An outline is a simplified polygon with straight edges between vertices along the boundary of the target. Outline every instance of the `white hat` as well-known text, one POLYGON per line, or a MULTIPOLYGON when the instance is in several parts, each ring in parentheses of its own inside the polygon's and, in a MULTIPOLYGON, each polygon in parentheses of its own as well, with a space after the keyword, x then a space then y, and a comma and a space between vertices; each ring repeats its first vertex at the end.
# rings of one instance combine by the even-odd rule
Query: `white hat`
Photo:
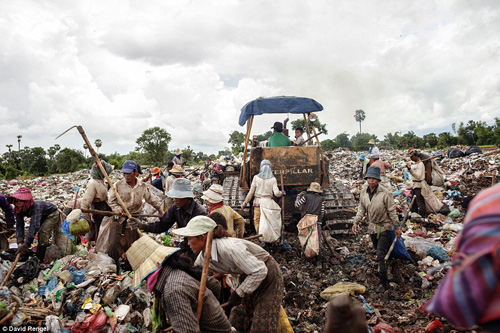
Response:
POLYGON ((188 237, 198 236, 202 235, 214 230, 217 225, 210 217, 200 215, 195 217, 189 221, 186 227, 173 230, 172 232, 180 236, 190 236, 188 237))
POLYGON ((223 201, 224 200, 223 195, 223 187, 219 184, 212 184, 208 190, 203 192, 203 194, 202 199, 215 204, 223 201))

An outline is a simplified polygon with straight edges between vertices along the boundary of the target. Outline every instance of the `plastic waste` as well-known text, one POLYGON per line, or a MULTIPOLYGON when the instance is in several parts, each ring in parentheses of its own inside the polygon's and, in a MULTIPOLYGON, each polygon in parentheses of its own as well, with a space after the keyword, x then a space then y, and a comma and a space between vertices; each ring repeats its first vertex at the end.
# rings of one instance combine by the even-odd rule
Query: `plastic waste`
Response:
POLYGON ((101 309, 96 313, 92 315, 87 317, 81 322, 77 322, 72 328, 72 332, 76 333, 95 332, 101 332, 104 328, 106 324, 107 320, 107 316, 105 312, 101 309))
POLYGON ((430 248, 434 246, 438 246, 439 244, 421 237, 414 237, 402 236, 403 240, 404 238, 404 243, 407 249, 414 251, 414 252, 423 257, 427 256, 427 252, 430 248))
POLYGON ((38 257, 33 257, 25 263, 19 267, 15 269, 12 275, 13 283, 14 286, 18 286, 32 280, 32 279, 36 278, 40 270, 40 263, 38 257))
POLYGON ((72 240, 73 241, 77 238, 71 234, 69 230, 70 222, 67 220, 66 220, 62 223, 61 227, 61 231, 68 236, 68 238, 72 240))
POLYGON ((371 328, 372 332, 373 333, 383 333, 381 332, 390 333, 400 333, 400 330, 397 328, 395 328, 385 323, 380 322, 378 324, 371 328))
POLYGON ((458 209, 454 208, 448 215, 448 217, 455 218, 460 217, 461 215, 460 211, 458 209))
POLYGON ((362 285, 356 283, 348 282, 339 282, 334 285, 327 288, 320 293, 320 296, 324 299, 329 301, 333 300, 336 296, 343 295, 355 295, 355 293, 363 293, 366 291, 366 287, 362 285))
POLYGON ((64 281, 64 283, 67 283, 72 281, 72 276, 71 272, 67 270, 63 270, 57 275, 60 279, 64 281))
POLYGON ((85 280, 85 275, 87 272, 87 270, 76 270, 74 267, 70 266, 69 267, 69 271, 71 272, 72 276, 72 282, 75 284, 80 284, 84 282, 85 280))
POLYGON ((53 315, 48 315, 50 316, 46 316, 45 320, 47 332, 48 331, 52 333, 60 333, 61 328, 59 323, 59 319, 58 317, 53 315))
POLYGON ((108 288, 106 291, 105 295, 102 300, 104 303, 110 306, 113 306, 114 303, 121 291, 121 289, 118 283, 116 283, 112 286, 108 287, 108 288))
POLYGON ((15 313, 11 320, 10 325, 17 327, 21 325, 27 318, 27 316, 23 313, 20 311, 19 311, 15 313))
POLYGON ((125 319, 125 318, 128 314, 130 310, 130 307, 131 306, 122 304, 118 306, 118 307, 115 311, 115 316, 117 317, 118 321, 121 321, 125 319))
POLYGON ((69 231, 71 235, 81 235, 85 234, 90 231, 90 227, 89 222, 82 218, 75 222, 71 222, 69 226, 69 231))
POLYGON ((449 260, 450 259, 448 255, 444 249, 440 246, 436 246, 429 248, 429 250, 427 252, 428 255, 435 259, 439 260, 440 262, 444 262, 449 260))
POLYGON ((444 326, 438 319, 435 319, 426 326, 425 332, 435 332, 440 328, 444 326))

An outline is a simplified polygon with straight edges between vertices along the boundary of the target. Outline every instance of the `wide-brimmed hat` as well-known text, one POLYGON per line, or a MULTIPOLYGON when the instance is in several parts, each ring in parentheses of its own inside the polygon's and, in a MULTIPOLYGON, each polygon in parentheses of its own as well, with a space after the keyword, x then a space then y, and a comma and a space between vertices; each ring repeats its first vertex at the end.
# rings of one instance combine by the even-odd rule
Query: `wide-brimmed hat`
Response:
POLYGON ((366 173, 365 178, 365 179, 370 178, 374 178, 380 181, 381 181, 380 172, 380 168, 376 166, 373 166, 369 167, 366 173))
POLYGON ((181 165, 175 164, 169 171, 170 174, 179 175, 185 175, 184 169, 183 169, 181 165))
POLYGON ((155 242, 154 240, 147 236, 143 236, 133 243, 126 253, 127 258, 134 272, 132 288, 134 288, 140 285, 142 280, 159 268, 169 256, 181 248, 163 246, 155 242))
POLYGON ((368 144, 372 144, 375 145, 375 143, 374 139, 370 139, 368 142, 368 144))
POLYGON ((223 188, 221 185, 217 184, 212 184, 208 190, 203 192, 203 194, 202 199, 207 201, 211 203, 218 203, 223 201, 224 200, 223 195, 223 188))
POLYGON ((320 184, 316 182, 312 182, 308 188, 307 191, 315 192, 318 193, 322 193, 323 191, 320 184))
POLYGON ((159 174, 160 172, 160 168, 156 167, 154 167, 152 171, 153 175, 159 174))
POLYGON ((214 230, 217 225, 212 219, 206 216, 200 216, 195 217, 188 222, 187 226, 183 228, 175 229, 171 232, 180 236, 189 237, 199 236, 214 230))
POLYGON ((194 194, 193 194, 190 181, 184 178, 178 178, 174 180, 171 190, 167 192, 167 196, 173 198, 194 198, 194 194))
POLYGON ((178 148, 175 150, 175 154, 178 155, 182 154, 182 150, 181 152, 180 148, 178 148))
POLYGON ((29 188, 25 187, 19 187, 18 190, 8 197, 8 201, 12 204, 15 198, 22 201, 26 201, 34 199, 32 193, 29 188))

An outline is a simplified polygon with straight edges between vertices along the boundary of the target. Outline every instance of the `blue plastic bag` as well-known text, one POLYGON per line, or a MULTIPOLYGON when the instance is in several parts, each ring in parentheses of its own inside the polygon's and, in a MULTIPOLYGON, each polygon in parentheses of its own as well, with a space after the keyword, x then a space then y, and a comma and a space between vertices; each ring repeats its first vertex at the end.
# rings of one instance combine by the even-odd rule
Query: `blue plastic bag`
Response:
POLYGON ((437 259, 441 262, 444 262, 449 260, 450 259, 446 251, 440 246, 434 246, 430 248, 429 248, 427 252, 427 255, 431 256, 432 258, 437 259))
POLYGON ((66 220, 62 223, 61 230, 61 231, 65 233, 70 239, 70 240, 74 241, 76 239, 75 236, 71 235, 69 231, 69 228, 70 222, 66 220))
MULTIPOLYGON (((390 258, 399 259, 407 261, 412 261, 412 259, 407 250, 401 237, 399 237, 396 242, 392 252, 391 253, 390 258)), ((395 236, 395 232, 394 230, 390 232, 390 241, 389 248, 390 246, 394 240, 395 236)))

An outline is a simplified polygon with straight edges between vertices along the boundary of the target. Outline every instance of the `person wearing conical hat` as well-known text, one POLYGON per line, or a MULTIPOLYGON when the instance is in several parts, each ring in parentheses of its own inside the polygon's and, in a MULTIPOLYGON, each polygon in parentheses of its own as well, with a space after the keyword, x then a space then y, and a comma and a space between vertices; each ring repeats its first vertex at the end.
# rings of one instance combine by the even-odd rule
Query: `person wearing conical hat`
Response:
POLYGON ((321 228, 322 222, 325 215, 325 208, 322 193, 323 192, 320 184, 316 182, 312 182, 306 192, 302 192, 297 195, 294 207, 299 208, 305 205, 305 215, 299 222, 297 226, 298 228, 298 235, 302 248, 304 248, 304 254, 309 258, 319 256, 320 252, 321 228))
POLYGON ((216 212, 222 214, 225 218, 227 224, 227 228, 229 233, 231 237, 243 238, 244 233, 245 229, 245 222, 243 217, 235 211, 229 206, 224 204, 223 191, 223 187, 218 184, 212 184, 208 190, 203 192, 202 198, 206 203, 209 208, 208 214, 216 212))
POLYGON ((375 146, 375 141, 373 138, 369 140, 368 143, 370 147, 369 146, 368 153, 369 155, 376 154, 380 154, 379 148, 375 146))
POLYGON ((359 224, 366 215, 368 222, 368 232, 375 250, 378 262, 380 284, 377 292, 383 292, 389 287, 385 257, 390 246, 391 231, 395 229, 395 237, 401 236, 401 232, 399 229, 399 220, 396 212, 396 208, 392 193, 385 188, 378 185, 381 180, 380 173, 380 168, 372 166, 368 168, 365 178, 368 182, 361 190, 360 202, 357 213, 353 221, 352 232, 357 235, 359 228, 359 224))
POLYGON ((140 286, 142 281, 146 281, 148 291, 155 293, 155 303, 161 302, 160 312, 157 307, 153 306, 153 313, 157 319, 153 321, 153 330, 157 332, 165 328, 166 317, 175 332, 231 332, 231 325, 218 301, 218 297, 221 289, 219 283, 212 277, 208 277, 204 296, 200 321, 198 322, 196 314, 198 297, 202 272, 200 267, 194 267, 191 258, 187 255, 185 250, 173 247, 162 246, 149 237, 144 236, 134 243, 127 252, 127 258, 134 272, 132 285, 134 289, 140 286))
POLYGON ((44 260, 47 247, 49 246, 50 239, 57 240, 54 233, 61 229, 61 225, 60 214, 56 205, 48 201, 34 200, 30 189, 26 187, 20 187, 17 191, 8 197, 8 202, 14 205, 14 212, 16 215, 16 233, 18 249, 18 253, 27 253, 34 239, 38 234, 38 244, 36 254, 40 261, 44 260), (30 220, 29 230, 27 235, 25 235, 25 227, 24 218, 29 216, 30 220))

